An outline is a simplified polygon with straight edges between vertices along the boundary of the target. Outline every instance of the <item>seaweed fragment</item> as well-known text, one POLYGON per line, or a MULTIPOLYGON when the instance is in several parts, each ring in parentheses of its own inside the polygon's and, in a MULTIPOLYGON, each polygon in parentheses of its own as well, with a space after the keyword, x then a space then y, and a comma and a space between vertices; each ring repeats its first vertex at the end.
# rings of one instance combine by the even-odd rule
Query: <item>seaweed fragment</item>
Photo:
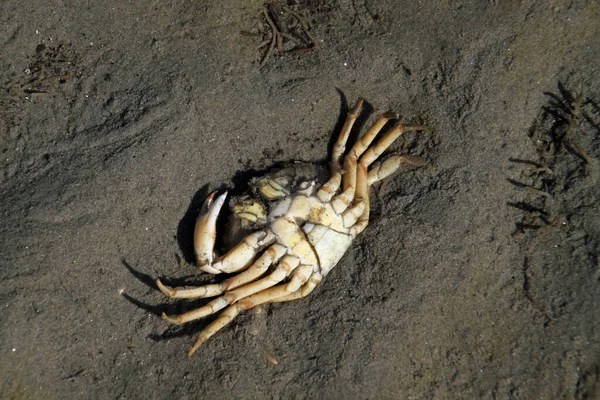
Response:
POLYGON ((258 45, 259 49, 268 46, 266 52, 262 58, 259 65, 262 67, 272 54, 276 52, 280 54, 293 53, 306 53, 314 51, 318 48, 317 43, 314 39, 311 33, 312 27, 302 11, 296 7, 294 8, 273 3, 265 7, 262 11, 262 15, 264 18, 264 31, 267 38, 258 45))

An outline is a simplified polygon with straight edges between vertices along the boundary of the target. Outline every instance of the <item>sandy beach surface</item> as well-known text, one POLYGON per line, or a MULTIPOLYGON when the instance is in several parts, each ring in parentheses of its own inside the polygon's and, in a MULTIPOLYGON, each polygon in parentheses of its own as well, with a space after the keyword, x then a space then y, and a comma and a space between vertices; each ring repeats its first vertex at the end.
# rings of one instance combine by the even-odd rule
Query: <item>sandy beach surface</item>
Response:
POLYGON ((600 166, 600 5, 594 1, 281 1, 175 1, 171 2, 5 1, 0 4, 0 356, 0 399, 595 399, 600 398, 600 166), (286 161, 324 162, 349 108, 361 96, 367 104, 357 126, 364 132, 380 112, 395 111, 402 122, 431 124, 433 131, 405 134, 389 151, 423 157, 427 165, 407 169, 373 188, 371 223, 336 266, 308 298, 249 310, 203 345, 190 359, 184 353, 211 318, 172 328, 159 317, 197 307, 205 301, 169 301, 154 287, 156 276, 192 284, 218 279, 198 271, 191 257, 191 227, 203 198, 212 190, 235 186, 235 179, 286 161))

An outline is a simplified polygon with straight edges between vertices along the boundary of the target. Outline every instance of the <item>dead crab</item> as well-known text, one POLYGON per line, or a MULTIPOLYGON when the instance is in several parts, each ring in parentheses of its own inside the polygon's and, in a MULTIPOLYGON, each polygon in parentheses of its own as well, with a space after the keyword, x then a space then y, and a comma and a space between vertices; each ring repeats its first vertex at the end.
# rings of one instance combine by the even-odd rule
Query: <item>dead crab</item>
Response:
POLYGON ((270 205, 268 214, 263 202, 250 196, 235 198, 230 204, 234 216, 242 229, 255 231, 242 238, 230 251, 220 257, 215 254, 216 222, 228 193, 217 196, 214 192, 207 198, 197 219, 194 234, 194 246, 198 267, 211 274, 238 273, 219 283, 196 287, 172 288, 156 280, 158 288, 169 298, 216 298, 204 306, 177 316, 162 315, 170 323, 181 324, 207 316, 226 308, 215 320, 199 334, 187 354, 191 356, 201 344, 234 319, 240 312, 261 304, 295 300, 308 295, 322 279, 339 261, 350 246, 353 239, 365 229, 369 220, 369 187, 395 172, 404 163, 422 166, 423 162, 418 156, 394 155, 369 170, 371 164, 403 133, 408 131, 431 130, 429 126, 397 124, 374 145, 369 147, 379 132, 389 120, 398 119, 398 114, 384 112, 344 157, 347 140, 363 104, 360 98, 348 115, 342 130, 333 147, 329 179, 317 190, 315 180, 296 182, 285 174, 272 174, 256 179, 251 186, 254 193, 270 205))

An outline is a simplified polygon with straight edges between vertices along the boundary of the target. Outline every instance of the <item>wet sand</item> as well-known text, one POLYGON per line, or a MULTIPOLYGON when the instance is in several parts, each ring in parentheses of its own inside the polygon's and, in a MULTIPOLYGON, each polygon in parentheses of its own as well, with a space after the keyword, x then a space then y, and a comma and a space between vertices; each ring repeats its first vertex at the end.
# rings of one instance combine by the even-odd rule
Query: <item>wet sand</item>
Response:
POLYGON ((268 54, 272 32, 261 2, 225 1, 184 3, 24 2, 4 1, 0 7, 0 142, 2 150, 0 248, 0 301, 0 398, 18 399, 103 398, 184 398, 521 399, 544 398, 591 399, 600 396, 599 172, 600 132, 600 9, 595 2, 401 2, 292 2, 292 8, 310 27, 277 5, 267 13, 282 33, 281 53, 276 42, 268 54), (434 130, 402 137, 390 151, 424 157, 428 165, 399 173, 373 189, 371 223, 337 266, 308 298, 246 312, 206 343, 188 360, 184 353, 210 318, 175 329, 159 318, 161 312, 176 313, 203 302, 169 301, 152 284, 157 276, 198 283, 211 280, 190 263, 190 224, 209 190, 232 186, 235 176, 285 161, 324 162, 348 109, 361 96, 369 104, 359 124, 364 130, 380 112, 397 111, 403 122, 430 124, 434 130))

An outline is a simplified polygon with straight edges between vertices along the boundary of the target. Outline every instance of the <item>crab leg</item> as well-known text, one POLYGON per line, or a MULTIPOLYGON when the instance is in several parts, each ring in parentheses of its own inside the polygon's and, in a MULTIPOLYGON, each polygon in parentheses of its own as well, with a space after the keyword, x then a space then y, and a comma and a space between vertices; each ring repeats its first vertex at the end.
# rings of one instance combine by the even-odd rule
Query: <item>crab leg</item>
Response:
MULTIPOLYGON (((231 273, 244 270, 250 266, 259 252, 267 246, 272 244, 275 240, 275 236, 272 231, 267 229, 255 232, 247 236, 231 250, 210 266, 212 270, 218 271, 218 273, 231 273)), ((202 266, 200 269, 205 270, 202 266)))
MULTIPOLYGON (((355 203, 361 202, 365 202, 365 208, 363 213, 351 230, 351 234, 355 237, 367 227, 370 213, 368 167, 403 133, 408 131, 427 130, 431 130, 430 126, 418 125, 403 125, 399 124, 381 138, 374 146, 370 148, 360 157, 357 169, 357 184, 355 199, 355 203)), ((399 166, 401 162, 397 162, 394 169, 394 161, 391 161, 385 168, 386 176, 394 172, 399 166)))
MULTIPOLYGON (((170 317, 163 313, 163 319, 174 324, 180 324, 192 321, 207 316, 216 312, 233 303, 259 292, 272 287, 280 282, 284 279, 294 270, 298 267, 300 261, 297 257, 288 255, 282 258, 277 267, 272 273, 264 278, 236 289, 228 292, 202 307, 174 317, 170 317)), ((294 282, 295 275, 290 284, 294 282)))
POLYGON ((332 205, 338 214, 344 211, 353 201, 356 188, 357 165, 359 157, 367 150, 369 146, 381 130, 390 119, 396 119, 400 116, 394 113, 383 113, 370 128, 365 135, 360 138, 354 145, 345 157, 344 162, 343 188, 343 192, 333 198, 332 205))
POLYGON ((360 158, 360 163, 368 167, 402 134, 409 131, 426 131, 431 130, 431 127, 424 125, 408 125, 398 124, 389 132, 382 137, 376 144, 376 145, 368 149, 360 158))
POLYGON ((421 166, 426 165, 426 161, 419 157, 407 155, 393 155, 380 164, 372 168, 368 173, 368 185, 370 186, 386 178, 396 172, 402 164, 407 164, 415 166, 421 166))
POLYGON ((353 108, 348 114, 343 127, 333 147, 332 152, 331 173, 339 172, 342 168, 342 158, 345 151, 346 144, 353 126, 363 105, 363 99, 359 98, 353 108))
POLYGON ((194 233, 194 248, 196 256, 197 265, 206 272, 213 273, 217 273, 221 272, 211 268, 214 255, 214 249, 216 237, 216 222, 227 195, 226 191, 214 201, 215 191, 208 196, 203 205, 200 213, 196 221, 194 233))
POLYGON ((269 301, 270 303, 283 302, 295 300, 306 296, 311 293, 316 286, 320 283, 322 277, 321 273, 317 272, 313 272, 308 281, 298 290, 285 296, 273 299, 274 300, 269 301))
POLYGON ((350 229, 350 233, 354 238, 365 229, 368 224, 370 213, 370 203, 367 168, 362 163, 357 166, 357 185, 355 201, 364 203, 365 207, 363 213, 358 219, 357 223, 350 229))
POLYGON ((361 217, 365 210, 365 206, 364 202, 358 202, 352 207, 346 210, 342 215, 342 219, 344 228, 348 228, 355 225, 356 221, 361 217))
POLYGON ((247 270, 220 283, 205 285, 197 287, 189 287, 181 289, 177 288, 172 288, 163 284, 158 278, 156 281, 158 288, 167 296, 171 298, 204 298, 218 296, 229 290, 231 290, 253 281, 259 277, 272 265, 281 259, 287 250, 284 246, 274 244, 265 251, 247 270))
POLYGON ((284 256, 287 251, 285 247, 278 244, 274 244, 264 252, 258 260, 249 268, 245 271, 222 282, 227 286, 225 290, 233 289, 241 286, 253 281, 262 275, 272 265, 278 262, 284 256))
MULTIPOLYGON (((187 352, 188 357, 192 355, 202 344, 217 332, 231 322, 239 313, 243 311, 264 303, 275 302, 280 298, 284 298, 291 294, 289 288, 291 282, 282 284, 272 287, 240 300, 236 303, 230 306, 213 322, 198 335, 193 345, 187 352)), ((307 284, 305 284, 309 277, 305 277, 304 281, 300 285, 295 291, 302 291, 307 284)), ((310 287, 314 288, 317 283, 310 283, 310 287)))
POLYGON ((317 193, 317 197, 323 202, 329 202, 338 190, 341 184, 342 178, 342 157, 345 151, 347 141, 350 133, 362 107, 363 99, 359 99, 347 116, 343 127, 332 149, 332 160, 330 164, 331 178, 321 187, 317 193))

